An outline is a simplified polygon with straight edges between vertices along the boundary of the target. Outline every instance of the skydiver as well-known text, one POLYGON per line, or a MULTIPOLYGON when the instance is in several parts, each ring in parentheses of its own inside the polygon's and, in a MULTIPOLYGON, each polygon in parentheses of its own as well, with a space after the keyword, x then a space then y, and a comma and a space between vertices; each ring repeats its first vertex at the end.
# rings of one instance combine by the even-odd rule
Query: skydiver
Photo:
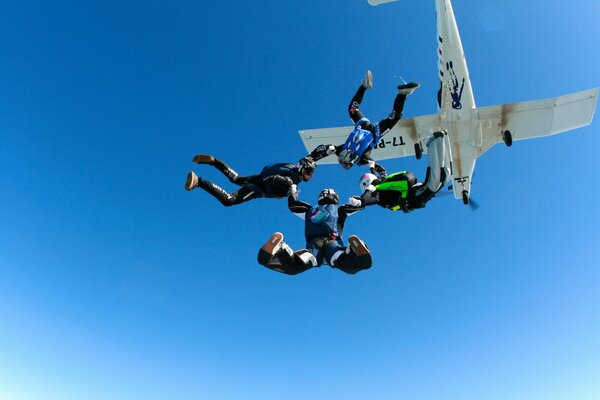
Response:
POLYGON ((282 198, 291 195, 295 197, 297 193, 297 185, 301 182, 306 182, 311 179, 316 168, 315 162, 306 158, 300 159, 297 164, 289 163, 282 163, 265 166, 259 174, 248 176, 241 176, 224 162, 209 155, 199 154, 193 157, 193 162, 200 164, 207 164, 213 166, 221 172, 233 183, 242 187, 233 193, 229 193, 217 185, 196 175, 192 170, 188 173, 185 188, 188 192, 198 187, 200 187, 213 196, 225 206, 231 206, 262 197, 269 198, 282 198))
POLYGON ((376 204, 394 211, 402 210, 407 213, 418 208, 423 208, 428 201, 448 183, 452 173, 452 163, 449 138, 445 131, 434 132, 427 144, 428 152, 428 165, 425 182, 419 184, 413 173, 406 171, 397 172, 386 177, 378 177, 373 174, 364 174, 359 181, 360 186, 364 193, 359 197, 353 197, 348 201, 352 204, 366 206, 376 204))
POLYGON ((393 103, 393 111, 385 118, 375 125, 368 120, 359 109, 366 91, 373 87, 372 73, 368 69, 359 87, 349 103, 348 110, 350 117, 355 125, 344 144, 338 145, 321 145, 314 149, 308 157, 316 161, 335 153, 338 157, 338 161, 345 170, 350 169, 355 163, 359 165, 368 165, 372 173, 385 174, 385 169, 374 161, 371 155, 372 150, 379 141, 401 118, 406 97, 414 92, 420 85, 414 82, 397 86, 398 92, 393 103))
POLYGON ((324 189, 318 196, 318 205, 314 206, 297 200, 292 196, 288 197, 288 206, 291 211, 305 220, 305 228, 306 248, 294 252, 283 240, 283 235, 279 232, 274 233, 258 252, 258 262, 262 265, 279 272, 290 275, 296 275, 314 267, 318 267, 325 264, 349 274, 354 274, 362 270, 370 268, 373 263, 368 249, 361 239, 354 235, 349 237, 349 246, 345 246, 342 240, 342 233, 347 216, 365 208, 360 205, 356 206, 347 204, 338 205, 338 194, 332 189, 324 189))

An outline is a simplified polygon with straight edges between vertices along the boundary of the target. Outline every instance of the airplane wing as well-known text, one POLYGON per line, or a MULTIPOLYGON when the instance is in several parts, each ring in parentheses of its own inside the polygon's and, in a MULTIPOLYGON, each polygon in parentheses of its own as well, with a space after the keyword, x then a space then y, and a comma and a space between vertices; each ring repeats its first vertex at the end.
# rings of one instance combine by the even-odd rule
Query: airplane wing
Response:
MULTIPOLYGON (((385 135, 384 135, 373 151, 372 156, 375 160, 380 160, 415 155, 415 144, 421 142, 424 154, 427 150, 422 141, 426 138, 431 136, 433 132, 440 130, 440 118, 438 114, 433 114, 412 118, 402 119, 385 135)), ((348 126, 346 127, 303 130, 299 131, 303 143, 309 153, 319 145, 324 144, 331 144, 338 145, 343 144, 354 126, 348 126)), ((319 161, 319 164, 332 164, 337 163, 337 158, 334 156, 329 156, 319 161)))
POLYGON ((506 130, 511 132, 513 140, 520 140, 552 135, 589 125, 593 118, 598 98, 599 87, 553 98, 478 108, 477 110, 482 130, 482 141, 481 154, 496 143, 502 142, 502 132, 506 130))

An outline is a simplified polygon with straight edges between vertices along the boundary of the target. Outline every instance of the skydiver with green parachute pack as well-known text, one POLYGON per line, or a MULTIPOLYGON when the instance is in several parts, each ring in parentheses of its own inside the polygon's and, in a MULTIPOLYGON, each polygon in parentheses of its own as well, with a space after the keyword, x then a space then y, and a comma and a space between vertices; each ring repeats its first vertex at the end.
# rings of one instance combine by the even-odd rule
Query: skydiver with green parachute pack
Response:
POLYGON ((383 177, 372 174, 365 174, 359 179, 359 184, 364 193, 360 196, 352 196, 348 202, 357 205, 367 206, 376 204, 394 211, 402 210, 406 213, 416 209, 425 207, 426 203, 448 183, 452 174, 452 161, 449 137, 445 131, 440 131, 434 133, 427 143, 428 153, 428 166, 425 182, 419 183, 413 173, 408 171, 397 172, 383 177))

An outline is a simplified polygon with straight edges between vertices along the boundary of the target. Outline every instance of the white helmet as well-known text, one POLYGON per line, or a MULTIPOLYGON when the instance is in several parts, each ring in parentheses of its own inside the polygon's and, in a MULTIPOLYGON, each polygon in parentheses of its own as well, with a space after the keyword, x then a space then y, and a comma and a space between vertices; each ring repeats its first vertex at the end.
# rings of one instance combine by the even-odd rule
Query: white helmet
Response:
POLYGON ((360 177, 359 182, 360 187, 363 192, 370 186, 371 186, 373 182, 377 179, 378 179, 375 175, 370 173, 365 174, 360 177))

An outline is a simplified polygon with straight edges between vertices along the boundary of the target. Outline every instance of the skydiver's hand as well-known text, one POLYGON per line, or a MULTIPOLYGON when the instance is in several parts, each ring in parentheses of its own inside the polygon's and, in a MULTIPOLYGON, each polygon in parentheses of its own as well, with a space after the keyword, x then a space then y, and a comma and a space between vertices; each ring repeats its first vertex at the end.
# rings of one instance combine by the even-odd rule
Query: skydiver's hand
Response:
POLYGON ((331 145, 319 145, 318 147, 314 149, 310 156, 322 154, 326 155, 330 155, 334 153, 335 153, 335 146, 331 145))
POLYGON ((353 206, 358 207, 362 206, 362 202, 360 198, 361 197, 354 196, 352 196, 348 198, 347 204, 353 206))
POLYGON ((299 192, 299 191, 296 184, 292 184, 290 187, 288 195, 289 196, 293 197, 294 200, 296 200, 298 196, 299 192))

